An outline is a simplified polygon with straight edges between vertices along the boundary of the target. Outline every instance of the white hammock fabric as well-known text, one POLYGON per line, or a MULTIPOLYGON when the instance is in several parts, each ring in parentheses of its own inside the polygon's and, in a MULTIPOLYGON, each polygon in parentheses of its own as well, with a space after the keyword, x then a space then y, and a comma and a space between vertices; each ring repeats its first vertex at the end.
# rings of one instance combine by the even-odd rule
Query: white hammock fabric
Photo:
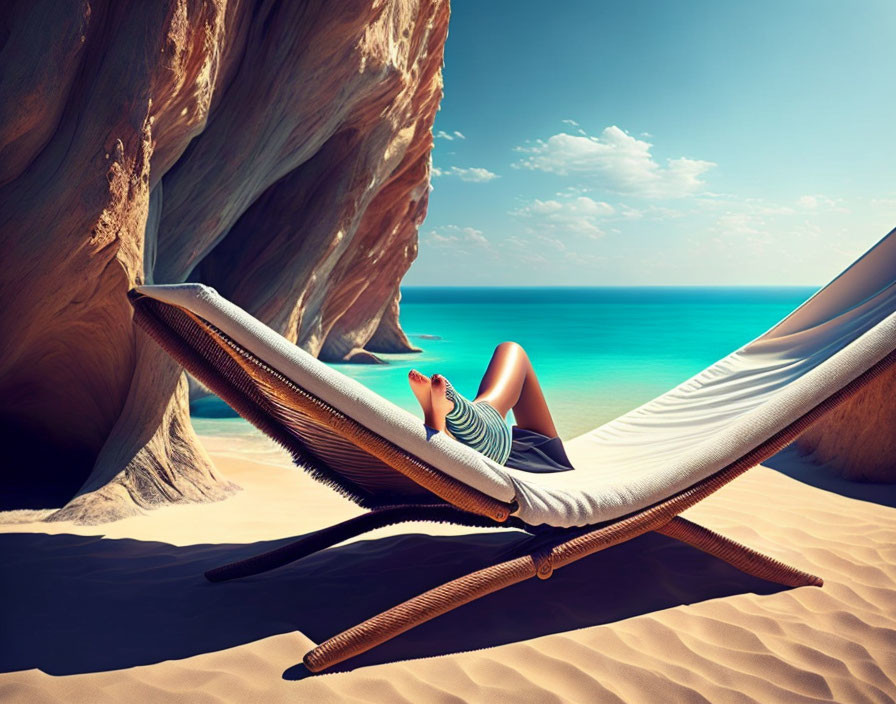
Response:
POLYGON ((823 289, 769 331, 671 391, 564 445, 576 471, 550 474, 534 474, 506 468, 441 433, 428 437, 423 421, 313 357, 204 285, 192 284, 138 287, 139 293, 189 310, 218 328, 270 366, 363 425, 454 478, 503 502, 518 501, 517 516, 530 525, 579 526, 610 520, 648 506, 694 484, 738 460, 869 369, 896 348, 896 230, 823 289))

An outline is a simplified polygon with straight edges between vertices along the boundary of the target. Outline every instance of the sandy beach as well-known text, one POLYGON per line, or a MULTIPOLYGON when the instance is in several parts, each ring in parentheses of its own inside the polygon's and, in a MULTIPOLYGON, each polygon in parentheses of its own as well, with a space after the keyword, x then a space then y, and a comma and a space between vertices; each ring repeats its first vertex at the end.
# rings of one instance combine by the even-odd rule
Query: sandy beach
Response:
POLYGON ((50 2, 0 2, 0 593, 0 704, 507 703, 896 704, 896 190, 892 179, 894 2, 453 2, 449 0, 50 2), (401 523, 331 545, 333 537, 410 516, 474 524, 401 523), (260 573, 265 566, 327 544, 303 559, 260 573))
POLYGON ((824 588, 787 589, 749 576, 680 543, 651 533, 560 570, 548 581, 531 580, 440 617, 324 675, 310 675, 300 662, 308 647, 386 607, 495 558, 522 537, 516 531, 416 524, 384 529, 276 571, 232 583, 208 584, 201 572, 359 513, 359 509, 290 465, 285 452, 232 453, 225 438, 204 437, 205 443, 220 470, 244 489, 231 499, 213 504, 168 507, 99 527, 80 527, 64 523, 14 523, 10 513, 1 527, 3 617, 0 698, 5 702, 294 702, 642 702, 884 702, 896 699, 896 491, 891 487, 840 482, 786 455, 771 462, 792 476, 768 467, 755 468, 685 514, 707 526, 825 579, 824 588))

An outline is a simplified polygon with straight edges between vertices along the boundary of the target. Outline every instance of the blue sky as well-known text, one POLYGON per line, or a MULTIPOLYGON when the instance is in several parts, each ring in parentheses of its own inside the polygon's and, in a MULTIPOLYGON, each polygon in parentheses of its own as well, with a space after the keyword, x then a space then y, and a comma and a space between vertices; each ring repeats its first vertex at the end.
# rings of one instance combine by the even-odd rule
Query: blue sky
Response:
POLYGON ((405 285, 678 285, 823 284, 896 225, 896 180, 891 162, 895 153, 896 77, 890 39, 896 24, 896 2, 803 0, 737 2, 647 2, 454 0, 444 65, 444 97, 436 121, 429 214, 421 228, 419 256, 404 280, 405 285))

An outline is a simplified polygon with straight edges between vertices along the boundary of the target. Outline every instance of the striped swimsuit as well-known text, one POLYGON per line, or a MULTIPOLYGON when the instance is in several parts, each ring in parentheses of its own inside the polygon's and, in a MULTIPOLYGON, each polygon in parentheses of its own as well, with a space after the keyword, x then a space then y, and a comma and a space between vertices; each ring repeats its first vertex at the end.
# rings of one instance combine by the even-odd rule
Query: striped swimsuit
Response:
POLYGON ((446 415, 446 427, 457 440, 480 452, 501 465, 505 464, 511 452, 512 440, 512 432, 499 411, 485 401, 471 402, 459 394, 446 379, 446 397, 454 403, 454 408, 446 415))

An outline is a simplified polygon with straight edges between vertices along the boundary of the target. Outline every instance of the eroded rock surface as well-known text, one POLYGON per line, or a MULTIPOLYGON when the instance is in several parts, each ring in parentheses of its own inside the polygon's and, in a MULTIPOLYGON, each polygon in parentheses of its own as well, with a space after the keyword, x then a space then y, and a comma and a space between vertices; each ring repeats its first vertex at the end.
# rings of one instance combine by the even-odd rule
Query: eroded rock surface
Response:
POLYGON ((57 506, 76 495, 55 517, 90 522, 108 520, 160 503, 219 499, 235 488, 219 478, 193 434, 188 418, 187 386, 178 367, 133 325, 125 291, 138 283, 206 282, 306 349, 328 360, 370 360, 373 353, 414 349, 398 325, 398 285, 416 254, 416 231, 427 209, 432 122, 441 96, 441 65, 449 11, 447 0, 300 1, 180 0, 146 3, 29 0, 5 4, 0 11, 0 291, 0 389, 3 442, 13 457, 0 481, 7 508, 57 506))
POLYGON ((796 444, 801 451, 836 474, 852 480, 882 482, 896 481, 896 421, 896 369, 891 367, 848 400, 832 410, 815 423, 797 439, 796 444))

